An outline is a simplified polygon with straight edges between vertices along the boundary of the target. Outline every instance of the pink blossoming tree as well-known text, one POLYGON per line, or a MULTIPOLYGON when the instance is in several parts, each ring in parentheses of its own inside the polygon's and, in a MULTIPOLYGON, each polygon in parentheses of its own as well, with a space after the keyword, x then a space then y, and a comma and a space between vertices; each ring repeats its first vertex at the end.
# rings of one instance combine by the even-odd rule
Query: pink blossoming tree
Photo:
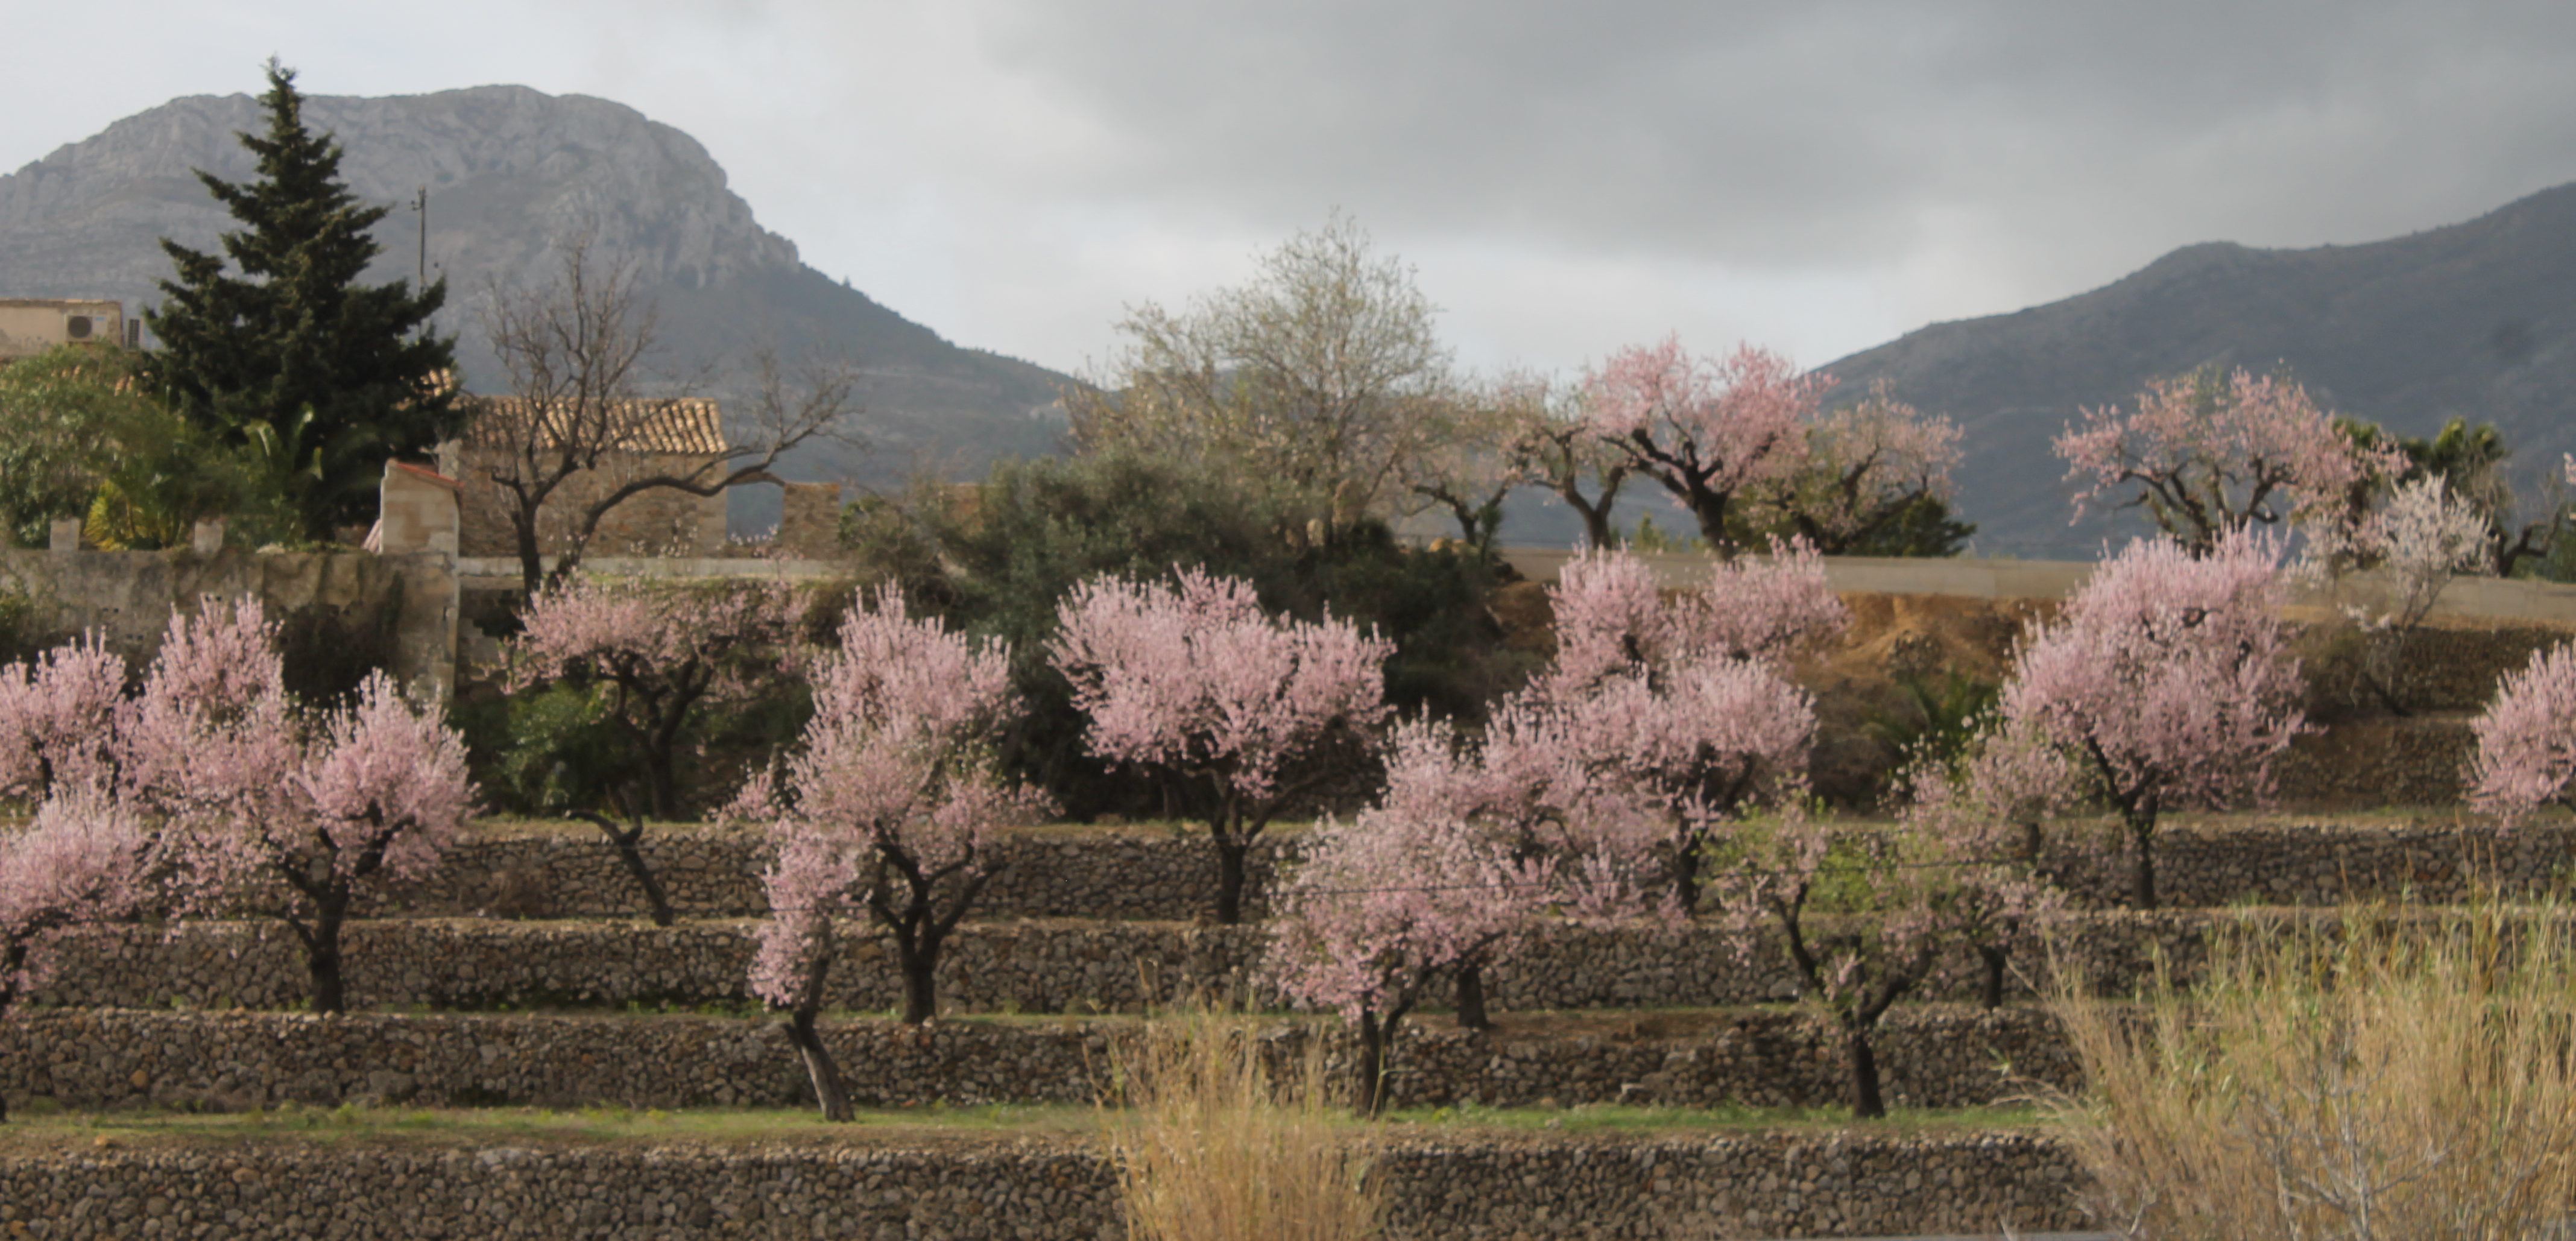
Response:
POLYGON ((920 1025, 936 1014, 935 973, 944 944, 998 868, 988 839, 994 828, 1034 817, 1043 807, 1037 795, 1006 785, 995 770, 994 749, 1018 708, 1009 690, 1009 653, 909 615, 900 595, 888 590, 848 611, 840 630, 840 650, 820 656, 813 668, 815 714, 782 779, 760 778, 737 800, 733 814, 767 823, 779 857, 765 880, 772 913, 762 927, 750 982, 756 994, 791 1011, 790 1031, 828 1120, 849 1119, 848 1093, 815 1027, 834 955, 836 915, 860 911, 892 936, 904 987, 904 1021, 920 1025))
POLYGON ((2149 383, 2126 414, 2115 406, 2086 410, 2082 428, 2070 427, 2055 440, 2056 452, 2069 463, 2067 478, 2086 487, 2077 497, 2077 514, 2101 504, 2144 508, 2162 529, 2196 554, 2210 551, 2227 532, 2240 526, 2276 523, 2340 503, 2371 477, 2394 474, 2403 463, 2392 448, 2364 453, 2296 383, 2239 369, 2223 377, 2211 369, 2149 383))
POLYGON ((1281 890, 1265 961, 1286 994, 1303 1003, 1338 1010, 1360 1035, 1360 1054, 1353 1102, 1362 1115, 1375 1115, 1385 1102, 1384 1079, 1399 1025, 1435 978, 1508 950, 1529 928, 1539 907, 1554 889, 1552 858, 1518 858, 1478 826, 1456 815, 1379 806, 1346 821, 1327 821, 1292 882, 1281 890))
POLYGON ((1801 375, 1785 357, 1748 346, 1717 360, 1689 354, 1674 336, 1657 345, 1632 347, 1613 354, 1586 383, 1585 420, 1592 433, 1624 454, 1630 469, 1661 484, 1693 512, 1708 547, 1730 557, 1737 545, 1729 522, 1740 497, 1752 490, 1790 478, 1806 463, 1806 426, 1813 419, 1827 381, 1821 376, 1801 375))
POLYGON ((1075 705, 1089 716, 1087 743, 1098 755, 1156 773, 1202 803, 1219 862, 1215 917, 1224 925, 1240 922, 1248 851, 1274 815, 1337 773, 1317 758, 1332 749, 1370 750, 1388 713, 1381 669, 1393 646, 1342 621, 1301 622, 1264 613, 1249 584, 1185 569, 1168 585, 1103 576, 1081 584, 1061 603, 1051 661, 1073 686, 1075 705))
POLYGON ((433 707, 414 706, 381 672, 367 678, 351 707, 317 718, 288 700, 274 633, 255 600, 228 606, 210 604, 195 616, 176 616, 139 697, 124 710, 125 785, 135 807, 158 823, 158 856, 170 863, 186 904, 253 908, 286 922, 306 951, 313 1012, 344 1010, 342 933, 357 892, 364 886, 421 879, 460 835, 474 800, 461 741, 433 707))
POLYGON ((569 807, 571 813, 601 829, 644 894, 654 922, 668 926, 675 916, 665 891, 640 850, 648 816, 668 821, 682 814, 679 768, 684 745, 711 711, 756 697, 764 680, 782 670, 797 612, 794 597, 780 584, 747 583, 673 585, 585 578, 538 593, 523 618, 525 630, 509 643, 508 684, 516 691, 551 681, 603 690, 607 717, 633 757, 633 783, 604 782, 600 788, 579 790, 600 803, 569 807))
POLYGON ((2045 739, 2117 810, 2133 849, 2132 902, 2141 910, 2156 905, 2153 839, 2166 809, 2268 800, 2275 761, 2304 727, 2299 663, 2286 649, 2280 543, 2272 537, 2240 531, 2223 537, 2202 557, 2172 539, 2140 539, 2099 569, 2056 619, 2025 634, 1999 702, 2003 726, 2045 739))
MULTIPOLYGON (((43 983, 49 972, 52 945, 61 936, 77 928, 125 917, 137 906, 142 889, 141 874, 149 838, 129 812, 102 785, 69 786, 41 804, 25 829, 0 829, 0 1019, 6 1019, 18 998, 43 983)), ((5 1099, 0 1099, 0 1123, 7 1120, 5 1099)))
POLYGON ((1941 838, 1906 832, 1834 834, 1825 822, 1794 813, 1739 835, 1735 864, 1721 876, 1730 922, 1738 934, 1739 952, 1753 952, 1767 926, 1789 960, 1804 997, 1832 1015, 1843 1037, 1854 1116, 1865 1120, 1885 1115, 1882 1081, 1874 1046, 1875 1027, 1893 1005, 1928 979, 1961 928, 1959 893, 1944 873, 1950 858, 1941 838), (1834 899, 1817 909, 1828 890, 1834 899))
POLYGON ((1756 487, 1753 494, 1762 518, 1829 555, 1848 554, 1927 501, 1947 502, 1952 496, 1951 472, 1961 461, 1958 426, 1948 418, 1928 415, 1892 397, 1882 382, 1862 401, 1811 418, 1806 427, 1805 461, 1800 468, 1756 487))
POLYGON ((125 700, 126 665, 122 658, 105 649, 102 638, 93 633, 27 662, 0 667, 0 798, 33 806, 60 790, 111 783, 117 765, 115 713, 125 700))
POLYGON ((1550 595, 1559 643, 1556 663, 1534 681, 1528 700, 1549 715, 1549 735, 1597 778, 1612 779, 1659 809, 1670 826, 1663 853, 1682 910, 1696 908, 1701 857, 1720 825, 1751 810, 1792 800, 1802 791, 1815 722, 1811 698, 1780 675, 1780 666, 1801 647, 1847 622, 1848 613, 1825 585, 1821 563, 1804 545, 1788 545, 1766 560, 1748 558, 1716 566, 1706 589, 1667 598, 1644 563, 1623 552, 1588 552, 1567 563, 1550 595))
POLYGON ((2513 823, 2546 804, 2571 802, 2571 776, 2576 776, 2576 644, 2564 643, 2536 654, 2523 669, 2507 674, 2488 708, 2472 723, 2477 747, 2466 774, 2472 807, 2513 823))
POLYGON ((2409 714, 2399 693, 2398 671, 2406 638, 2429 615, 2442 592, 2455 577, 2489 572, 2497 533, 2486 513, 2465 497, 2453 494, 2438 474, 2404 483, 2376 508, 2313 523, 2299 572, 2326 581, 2344 618, 2360 636, 2362 680, 2393 714, 2409 714))
POLYGON ((1903 774, 1907 802, 1899 816, 1907 829, 1936 841, 1957 866, 1952 900, 1958 934, 1976 956, 1980 970, 1980 1001, 1989 1010, 2001 1007, 2013 954, 2033 942, 2045 918, 2063 908, 2066 899, 2045 871, 2055 858, 2049 827, 2086 804, 2089 788, 2084 771, 2031 727, 2009 728, 1991 719, 1953 764, 1927 764, 1903 774))

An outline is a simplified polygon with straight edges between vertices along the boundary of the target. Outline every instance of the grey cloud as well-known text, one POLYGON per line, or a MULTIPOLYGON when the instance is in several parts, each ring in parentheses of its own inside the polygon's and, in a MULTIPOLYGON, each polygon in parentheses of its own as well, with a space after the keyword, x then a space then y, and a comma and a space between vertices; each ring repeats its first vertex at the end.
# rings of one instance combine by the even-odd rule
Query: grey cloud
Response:
POLYGON ((1149 188, 1295 223, 1338 201, 1392 230, 1521 233, 1604 253, 1663 252, 1754 268, 1888 262, 1938 240, 1929 221, 1958 208, 2045 233, 2078 228, 2113 249, 2132 234, 2156 248, 2238 232, 2358 240, 2385 229, 2446 221, 2576 174, 2576 6, 2371 3, 1612 5, 1144 3, 1027 1, 985 11, 987 47, 1012 71, 1044 78, 1058 97, 1132 137, 1125 156, 1093 168, 1094 190, 1149 188))

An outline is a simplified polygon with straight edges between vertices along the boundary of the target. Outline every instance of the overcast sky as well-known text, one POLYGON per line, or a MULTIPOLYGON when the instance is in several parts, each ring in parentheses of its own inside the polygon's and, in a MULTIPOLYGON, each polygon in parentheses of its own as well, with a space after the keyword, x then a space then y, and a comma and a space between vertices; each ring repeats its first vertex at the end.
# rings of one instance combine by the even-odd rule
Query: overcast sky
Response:
POLYGON ((12 169, 178 94, 257 92, 261 61, 280 54, 309 93, 384 95, 507 82, 622 101, 703 141, 765 225, 797 242, 808 262, 957 341, 1072 370, 1110 350, 1123 305, 1179 302, 1245 275, 1255 253, 1341 208, 1413 265, 1464 361, 1570 371, 1616 347, 1677 331, 1696 349, 1754 340, 1816 365, 1934 321, 2013 310, 2104 284, 2177 246, 2211 239, 2289 247, 2367 241, 2458 221, 2576 176, 2576 4, 2397 0, 1756 4, 1155 0, 728 0, 451 0, 403 5, 125 1, 15 6, 0 51, 0 170, 12 169))

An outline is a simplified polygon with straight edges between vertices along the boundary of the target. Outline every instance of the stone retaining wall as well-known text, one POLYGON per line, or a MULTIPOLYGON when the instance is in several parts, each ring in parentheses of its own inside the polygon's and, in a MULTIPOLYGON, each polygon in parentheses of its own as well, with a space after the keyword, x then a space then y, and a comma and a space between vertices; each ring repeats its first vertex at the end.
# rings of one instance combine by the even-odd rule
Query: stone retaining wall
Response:
MULTIPOLYGON (((79 1110, 145 1106, 237 1110, 288 1102, 328 1106, 345 1102, 658 1108, 806 1106, 812 1094, 779 1020, 685 1016, 193 1013, 90 1009, 24 1012, 0 1040, 0 1085, 14 1113, 32 1098, 79 1110)), ((1604 1023, 1596 1033, 1473 1033, 1438 1020, 1405 1023, 1389 1085, 1394 1105, 1459 1105, 1836 1106, 1846 1098, 1840 1033, 1815 1015, 1762 1010, 1675 1030, 1670 1017, 1604 1023)), ((828 1024, 825 1033, 859 1107, 1093 1102, 1113 1063, 1113 1044, 1142 1028, 1134 1021, 1069 1019, 944 1021, 917 1028, 879 1019, 828 1024)), ((1878 1040, 1891 1105, 1947 1108, 1985 1105, 2075 1083, 2080 1075, 2055 1023, 2041 1013, 1917 1008, 1890 1015, 1878 1040)), ((1268 1020, 1262 1037, 1282 1055, 1323 1036, 1333 1072, 1349 1072, 1348 1039, 1338 1021, 1268 1020)))
MULTIPOLYGON (((2470 815, 2385 823, 2180 824, 2158 834, 2159 889, 2168 906, 2190 908, 2245 904, 2330 906, 2359 898, 2454 904, 2491 891, 2514 896, 2562 889, 2576 854, 2576 826, 2555 818, 2509 830, 2470 815)), ((1006 866, 976 905, 978 917, 1191 920, 1205 915, 1212 901, 1214 854, 1204 837, 1167 830, 1102 830, 1004 837, 996 847, 1006 866)), ((361 908, 377 913, 522 918, 629 916, 644 908, 640 894, 609 846, 596 834, 483 835, 452 850, 434 877, 412 888, 369 898, 361 908)), ((683 917, 748 917, 766 912, 758 877, 768 862, 751 832, 691 824, 651 828, 643 847, 683 917)), ((2128 890, 2124 857, 2065 871, 2061 876, 2087 904, 2118 906, 2128 890)), ((1258 842, 1250 863, 1250 917, 1266 913, 1266 891, 1283 860, 1293 860, 1299 836, 1258 842)))
MULTIPOLYGON (((746 985, 756 923, 696 921, 665 929, 642 923, 410 920, 353 924, 347 932, 344 979, 353 1008, 482 1011, 550 1007, 704 1007, 752 1004, 746 985)), ((966 923, 942 955, 940 1003, 947 1014, 1133 1013, 1208 998, 1260 1011, 1292 1007, 1261 975, 1262 930, 1159 923, 966 923)), ((1724 927, 1700 924, 1685 927, 1555 928, 1488 971, 1488 1003, 1497 1011, 1726 1007, 1794 1000, 1799 986, 1776 940, 1763 933, 1747 953, 1724 927)), ((129 927, 83 932, 61 940, 52 976, 28 998, 43 1006, 290 1010, 306 1004, 308 983, 302 947, 280 923, 188 923, 165 932, 129 927)), ((2074 914, 2053 929, 2054 951, 2035 945, 2020 952, 2007 988, 2016 1001, 2051 992, 2056 969, 2071 970, 2090 994, 2125 995, 2152 981, 2159 963, 2185 986, 2198 978, 2215 927, 2335 926, 2336 910, 2074 914)), ((900 982, 887 941, 849 925, 831 978, 828 1008, 887 1013, 900 1004, 900 982)), ((1962 947, 1946 971, 1908 999, 1971 1001, 1979 982, 1962 947)), ((1435 1009, 1449 1003, 1445 982, 1426 996, 1435 1009)))
MULTIPOLYGON (((338 1241, 606 1237, 628 1240, 857 1238, 861 1241, 1016 1241, 1122 1237, 1111 1170, 1095 1143, 1069 1138, 986 1143, 919 1141, 861 1146, 675 1146, 329 1148, 290 1143, 210 1149, 85 1151, 0 1158, 0 1233, 44 1240, 217 1235, 338 1241)), ((1596 1241, 1666 1241, 1678 1237, 1794 1237, 2059 1230, 2083 1225, 2076 1198, 2086 1180, 2062 1145, 2026 1133, 1932 1137, 1747 1135, 1706 1138, 1483 1138, 1396 1142, 1381 1155, 1390 1192, 1389 1241, 1497 1241, 1538 1236, 1596 1241)))

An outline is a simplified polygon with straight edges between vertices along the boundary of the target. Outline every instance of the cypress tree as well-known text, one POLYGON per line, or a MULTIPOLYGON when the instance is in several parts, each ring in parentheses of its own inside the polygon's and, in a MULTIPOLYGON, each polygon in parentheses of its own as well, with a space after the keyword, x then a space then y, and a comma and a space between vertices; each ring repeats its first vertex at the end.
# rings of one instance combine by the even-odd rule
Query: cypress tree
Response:
POLYGON ((330 134, 315 135, 304 126, 294 72, 272 58, 267 65, 267 133, 237 135, 257 159, 257 178, 237 184, 200 170, 197 176, 243 227, 223 234, 220 247, 240 274, 227 275, 223 258, 163 240, 177 278, 159 283, 166 302, 146 318, 159 342, 157 376, 180 410, 228 443, 250 449, 311 539, 327 539, 335 527, 372 521, 383 463, 391 457, 422 453, 453 431, 457 415, 440 376, 454 367, 454 340, 425 330, 447 295, 443 279, 415 292, 405 281, 363 286, 357 280, 381 249, 369 232, 390 208, 360 203, 339 178, 342 147, 330 134))

